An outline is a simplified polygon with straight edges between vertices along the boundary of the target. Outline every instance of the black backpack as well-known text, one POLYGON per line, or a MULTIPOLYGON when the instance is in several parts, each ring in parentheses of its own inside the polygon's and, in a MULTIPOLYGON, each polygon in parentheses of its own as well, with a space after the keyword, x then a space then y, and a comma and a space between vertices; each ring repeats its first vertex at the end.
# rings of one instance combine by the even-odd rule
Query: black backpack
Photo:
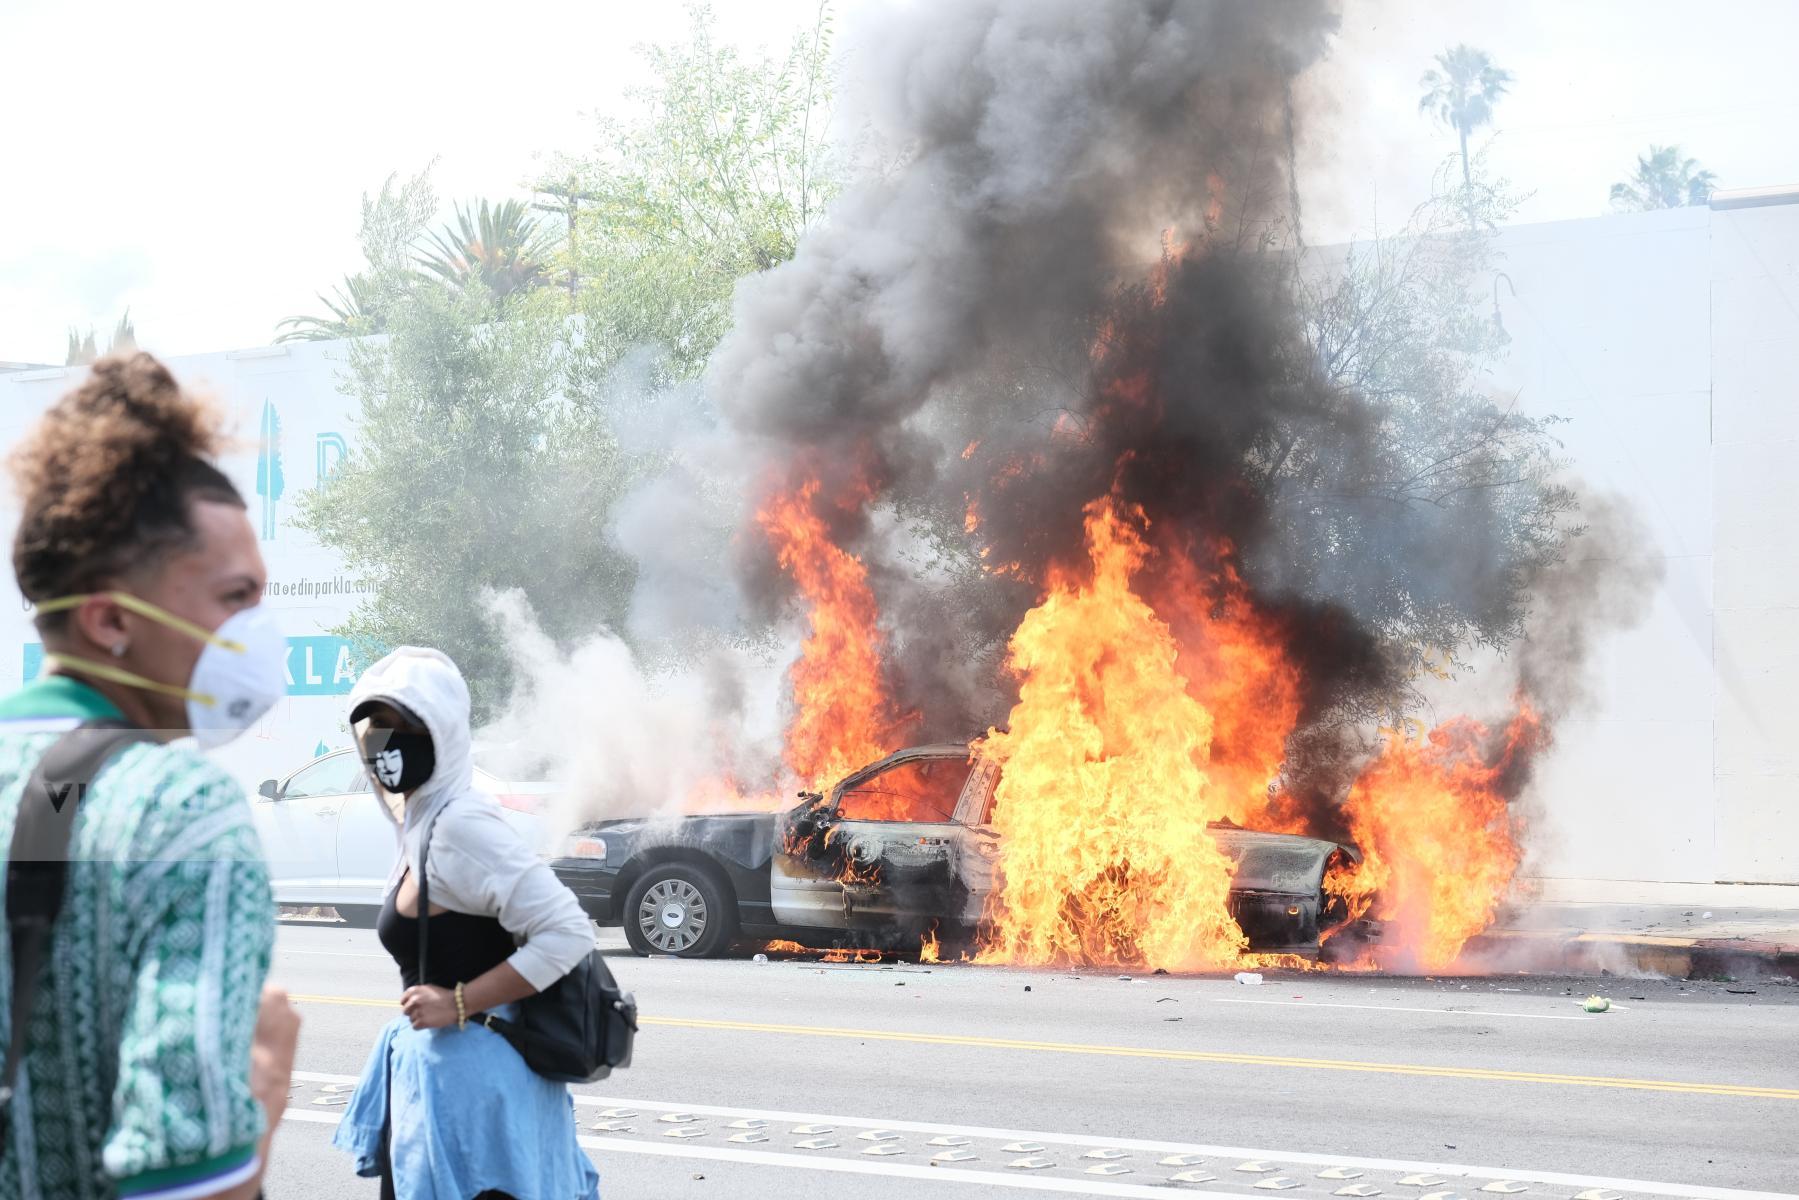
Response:
MULTIPOLYGON (((536 1073, 559 1083, 592 1083, 630 1065, 637 1026, 637 1006, 633 996, 622 992, 597 947, 571 971, 544 990, 521 1001, 515 1021, 484 1013, 476 1019, 506 1039, 536 1073)), ((436 813, 422 832, 417 871, 419 924, 418 979, 426 980, 427 934, 430 913, 426 857, 436 819, 436 813)))
POLYGON ((115 751, 135 742, 156 740, 147 730, 111 718, 86 721, 60 736, 38 761, 21 794, 6 868, 5 911, 10 943, 13 988, 10 1000, 10 1037, 0 1081, 0 1152, 5 1148, 10 1132, 10 1109, 23 1060, 42 967, 66 892, 69 845, 76 813, 84 791, 115 751))

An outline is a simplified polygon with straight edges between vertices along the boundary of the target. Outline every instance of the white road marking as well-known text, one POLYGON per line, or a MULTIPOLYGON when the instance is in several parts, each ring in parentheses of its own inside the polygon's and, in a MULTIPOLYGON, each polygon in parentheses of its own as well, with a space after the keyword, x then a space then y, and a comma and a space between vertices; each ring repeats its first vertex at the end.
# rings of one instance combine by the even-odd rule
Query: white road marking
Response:
MULTIPOLYGON (((577 1136, 577 1143, 584 1148, 608 1154, 622 1153, 858 1174, 908 1178, 1073 1194, 1127 1197, 1136 1200, 1167 1200, 1170 1190, 1167 1186, 1115 1184, 1077 1179, 1009 1176, 990 1171, 797 1155, 781 1152, 740 1150, 732 1148, 577 1136)), ((341 1114, 291 1110, 283 1118, 322 1124, 339 1124, 341 1114)), ((1183 1188, 1184 1194, 1241 1198, 1240 1194, 1183 1188)))
POLYGON ((1288 1001, 1241 998, 1207 997, 1211 1002, 1289 1007, 1319 1007, 1461 1016, 1479 1016, 1522 1019, 1543 1019, 1581 1021, 1598 1020, 1598 1016, 1561 1014, 1532 1014, 1496 1011, 1358 1004, 1334 1002, 1288 1001))
MULTIPOLYGON (((625 1140, 612 1140, 582 1136, 576 1139, 584 1147, 608 1153, 642 1154, 895 1177, 1073 1194, 1140 1198, 1144 1200, 1167 1200, 1171 1189, 1166 1185, 1133 1185, 1072 1178, 1008 1175, 986 1170, 808 1156, 695 1145, 665 1145, 625 1140)), ((1241 1193, 1182 1188, 1184 1194, 1241 1199, 1241 1193)))
MULTIPOLYGON (((1123 1138, 1115 1138, 697 1104, 668 1104, 570 1091, 577 1104, 655 1111, 673 1111, 733 1118, 755 1117, 784 1123, 853 1126, 919 1133, 950 1134, 1002 1141, 1034 1141, 1070 1146, 1101 1147, 1305 1165, 1353 1167, 1386 1172, 1435 1174, 1456 1178, 1523 1181, 1580 1189, 1603 1188, 1630 1193, 1707 1200, 1794 1200, 1790 1194, 1492 1167, 1302 1153, 1123 1138)), ((811 1157, 687 1144, 664 1144, 579 1136, 578 1141, 587 1148, 676 1157, 704 1158, 872 1174, 894 1174, 1044 1190, 1138 1197, 1168 1197, 1170 1188, 1034 1177, 1011 1177, 983 1171, 811 1157)), ((356 1077, 295 1070, 292 1078, 298 1082, 355 1083, 356 1077)), ((286 1117, 321 1123, 336 1123, 339 1114, 290 1109, 286 1117)), ((1241 1193, 1186 1189, 1191 1194, 1241 1197, 1241 1193)))
POLYGON ((287 1120, 334 1125, 341 1123, 342 1114, 334 1112, 315 1111, 308 1109, 295 1110, 291 1107, 284 1113, 283 1120, 287 1120))

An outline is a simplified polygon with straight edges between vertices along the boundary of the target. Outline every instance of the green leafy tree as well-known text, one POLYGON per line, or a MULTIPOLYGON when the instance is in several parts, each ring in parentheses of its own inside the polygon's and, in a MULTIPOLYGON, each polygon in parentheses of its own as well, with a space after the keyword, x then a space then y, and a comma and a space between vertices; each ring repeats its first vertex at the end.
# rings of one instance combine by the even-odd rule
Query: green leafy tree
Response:
POLYGON ((547 633, 570 637, 621 619, 632 579, 630 567, 603 537, 603 517, 633 478, 627 460, 603 431, 579 420, 562 385, 568 347, 564 315, 554 306, 535 305, 528 291, 496 301, 481 289, 448 288, 411 270, 409 249, 424 242, 423 228, 396 217, 394 197, 385 197, 365 217, 364 238, 374 293, 402 298, 385 304, 385 337, 352 342, 346 382, 361 404, 355 447, 329 479, 301 497, 300 524, 343 554, 348 567, 375 580, 374 592, 341 630, 366 658, 386 646, 411 642, 437 646, 454 656, 469 677, 478 715, 486 716, 503 697, 511 676, 504 649, 482 614, 482 591, 523 585, 547 633), (579 423, 585 436, 578 442, 565 435, 579 423))
POLYGON ((608 535, 614 506, 658 461, 623 448, 612 430, 619 415, 616 373, 628 352, 649 349, 650 383, 694 376, 727 325, 736 280, 787 257, 837 185, 821 135, 828 119, 830 25, 826 9, 784 57, 747 59, 712 40, 710 12, 695 6, 691 36, 680 45, 645 49, 653 75, 636 120, 602 125, 603 144, 589 155, 562 160, 540 185, 538 207, 559 219, 547 226, 513 203, 463 209, 441 234, 427 232, 437 207, 425 176, 364 200, 362 241, 368 264, 355 275, 354 310, 288 327, 294 337, 340 327, 387 335, 351 343, 347 382, 362 406, 354 449, 332 478, 301 499, 301 522, 376 586, 342 631, 367 655, 385 646, 423 641, 452 653, 470 678, 478 716, 490 716, 508 693, 513 669, 480 598, 489 590, 520 589, 545 634, 564 643, 625 622, 637 568, 608 535))
POLYGON ((1716 186, 1716 175, 1709 170, 1702 169, 1696 159, 1682 155, 1679 146, 1661 146, 1652 144, 1647 154, 1638 156, 1634 173, 1625 181, 1613 184, 1610 193, 1611 206, 1621 211, 1645 211, 1707 204, 1716 186))
POLYGON ((1510 344, 1500 312, 1496 228, 1525 198, 1485 178, 1477 154, 1460 190, 1452 186, 1447 162, 1429 199, 1397 234, 1350 246, 1339 260, 1303 262, 1297 284, 1312 358, 1328 384, 1371 415, 1375 428, 1374 453, 1346 474, 1344 462, 1302 428, 1292 428, 1256 467, 1285 500, 1279 519, 1325 521, 1331 542, 1345 558, 1381 558, 1356 521, 1359 512, 1416 512, 1455 523, 1464 508, 1493 511, 1498 520, 1479 524, 1483 563, 1501 572, 1503 586, 1485 590, 1477 608, 1454 596, 1412 587, 1402 572, 1368 576, 1353 582, 1343 598, 1374 624, 1416 676, 1457 671, 1471 645, 1503 649, 1521 637, 1529 611, 1528 581, 1562 558, 1570 538, 1579 535, 1577 495, 1565 485, 1555 417, 1526 415, 1513 397, 1493 396, 1485 375, 1510 344))
POLYGON ((1419 101, 1419 113, 1432 116, 1457 132, 1465 192, 1470 193, 1464 201, 1471 223, 1475 219, 1474 180, 1470 158, 1469 139, 1473 132, 1493 120, 1495 105, 1507 92, 1514 79, 1511 73, 1494 65, 1486 52, 1462 43, 1435 56, 1436 66, 1423 73, 1419 84, 1425 90, 1419 101))
POLYGON ((731 295, 738 279, 785 260, 840 186, 836 157, 824 137, 831 111, 831 13, 824 4, 782 57, 745 56, 714 39, 712 14, 706 5, 693 4, 688 38, 678 45, 644 47, 653 82, 633 95, 640 109, 634 120, 601 122, 599 146, 587 154, 559 159, 538 186, 549 207, 566 213, 569 240, 564 267, 589 334, 584 351, 589 374, 604 374, 629 350, 649 343, 666 351, 669 372, 678 377, 695 375, 729 325, 731 295))

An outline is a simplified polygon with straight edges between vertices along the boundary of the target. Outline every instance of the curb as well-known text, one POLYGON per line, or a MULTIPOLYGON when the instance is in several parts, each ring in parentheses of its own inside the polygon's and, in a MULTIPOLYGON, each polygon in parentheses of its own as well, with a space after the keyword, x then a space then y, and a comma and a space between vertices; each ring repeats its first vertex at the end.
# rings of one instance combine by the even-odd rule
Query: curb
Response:
POLYGON ((1799 945, 1737 938, 1696 938, 1559 931, 1503 930, 1491 930, 1469 941, 1469 952, 1475 958, 1528 958, 1528 970, 1564 969, 1576 973, 1616 972, 1621 966, 1679 979, 1745 978, 1781 978, 1799 980, 1799 945))

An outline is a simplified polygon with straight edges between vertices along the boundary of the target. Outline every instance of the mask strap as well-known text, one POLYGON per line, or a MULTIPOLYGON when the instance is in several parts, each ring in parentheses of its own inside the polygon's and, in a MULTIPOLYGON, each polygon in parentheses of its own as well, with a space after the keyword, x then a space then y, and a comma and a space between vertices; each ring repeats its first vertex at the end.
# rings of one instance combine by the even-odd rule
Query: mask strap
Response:
POLYGON ((200 703, 210 708, 216 706, 217 701, 214 696, 155 681, 113 665, 63 653, 45 654, 47 661, 110 681, 200 703))
POLYGON ((95 595, 104 595, 124 608, 202 641, 236 653, 244 653, 247 649, 243 643, 219 636, 213 632, 132 594, 116 590, 106 592, 72 595, 36 604, 35 609, 38 614, 54 613, 75 608, 95 595))

